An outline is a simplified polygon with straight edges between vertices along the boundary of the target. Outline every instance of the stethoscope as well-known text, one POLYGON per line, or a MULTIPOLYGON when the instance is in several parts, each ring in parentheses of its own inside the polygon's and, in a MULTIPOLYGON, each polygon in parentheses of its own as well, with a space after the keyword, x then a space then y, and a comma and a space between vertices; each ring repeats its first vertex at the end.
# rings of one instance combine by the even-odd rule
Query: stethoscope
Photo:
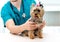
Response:
POLYGON ((22 0, 23 12, 22 17, 25 18, 26 18, 25 9, 24 8, 24 4, 23 0, 22 0))

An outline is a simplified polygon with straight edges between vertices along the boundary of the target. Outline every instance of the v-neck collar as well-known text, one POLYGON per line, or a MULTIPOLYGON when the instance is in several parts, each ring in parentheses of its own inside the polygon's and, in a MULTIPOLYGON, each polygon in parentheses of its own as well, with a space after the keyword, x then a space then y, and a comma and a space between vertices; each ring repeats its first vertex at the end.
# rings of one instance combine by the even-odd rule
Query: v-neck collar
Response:
POLYGON ((10 3, 12 8, 14 12, 19 14, 23 12, 23 6, 21 1, 20 10, 20 11, 12 4, 10 3))

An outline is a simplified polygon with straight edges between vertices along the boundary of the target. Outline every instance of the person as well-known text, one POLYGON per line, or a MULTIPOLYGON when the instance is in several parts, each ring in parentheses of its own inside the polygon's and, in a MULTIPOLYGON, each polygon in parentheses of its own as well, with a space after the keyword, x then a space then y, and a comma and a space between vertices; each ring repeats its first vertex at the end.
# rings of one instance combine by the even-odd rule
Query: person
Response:
MULTIPOLYGON (((25 30, 33 30, 37 28, 37 27, 36 23, 29 21, 30 15, 30 7, 32 3, 35 3, 36 4, 34 0, 11 0, 7 2, 3 7, 1 11, 1 16, 4 22, 4 26, 8 28, 9 29, 11 33, 16 34, 18 34, 24 31, 25 30)), ((45 21, 43 21, 40 26, 40 30, 41 29, 45 26, 45 21)))

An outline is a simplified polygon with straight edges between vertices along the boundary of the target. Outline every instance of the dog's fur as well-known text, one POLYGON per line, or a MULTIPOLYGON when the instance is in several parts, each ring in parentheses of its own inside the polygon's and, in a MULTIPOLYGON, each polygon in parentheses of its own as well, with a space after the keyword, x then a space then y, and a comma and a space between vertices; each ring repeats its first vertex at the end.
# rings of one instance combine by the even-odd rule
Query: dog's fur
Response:
MULTIPOLYGON (((31 21, 34 22, 39 26, 40 23, 42 23, 44 12, 43 6, 41 5, 37 6, 33 4, 32 4, 30 12, 31 18, 30 22, 31 21)), ((23 36, 28 36, 32 39, 36 38, 34 37, 36 36, 40 38, 43 38, 42 34, 42 30, 40 29, 35 29, 37 30, 26 31, 22 32, 23 36)), ((38 28, 39 28, 39 27, 38 26, 38 28)))

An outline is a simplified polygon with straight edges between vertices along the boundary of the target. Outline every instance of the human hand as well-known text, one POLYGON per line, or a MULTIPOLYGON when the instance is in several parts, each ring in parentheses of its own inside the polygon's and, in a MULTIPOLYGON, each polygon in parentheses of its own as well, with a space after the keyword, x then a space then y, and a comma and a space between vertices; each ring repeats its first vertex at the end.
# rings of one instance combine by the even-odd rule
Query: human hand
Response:
POLYGON ((44 26, 45 28, 46 22, 44 21, 40 24, 38 24, 38 29, 43 29, 44 26))
POLYGON ((24 25, 25 30, 35 30, 37 27, 36 23, 32 22, 28 20, 24 25))

